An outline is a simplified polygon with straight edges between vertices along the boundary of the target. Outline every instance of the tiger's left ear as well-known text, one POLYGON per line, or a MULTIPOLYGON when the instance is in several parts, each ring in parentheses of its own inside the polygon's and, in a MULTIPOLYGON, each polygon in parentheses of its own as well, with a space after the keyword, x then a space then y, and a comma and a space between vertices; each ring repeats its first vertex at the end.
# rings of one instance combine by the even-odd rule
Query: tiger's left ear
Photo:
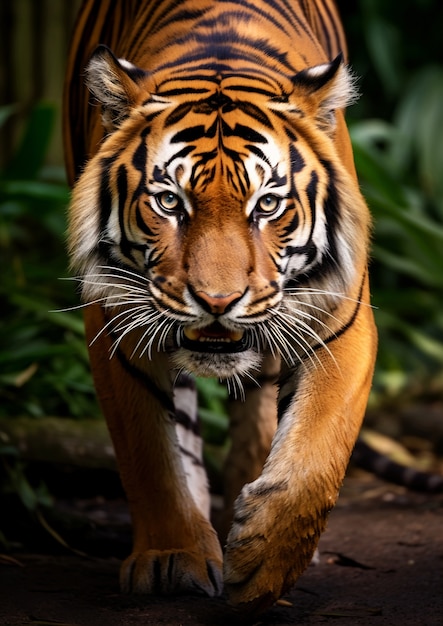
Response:
POLYGON ((327 132, 332 132, 335 127, 335 110, 344 108, 357 100, 358 96, 354 78, 344 63, 342 54, 339 54, 332 62, 315 66, 298 72, 292 79, 293 91, 291 98, 303 99, 306 103, 305 109, 308 115, 314 117, 319 127, 327 132))
POLYGON ((87 85, 92 94, 102 104, 102 119, 105 129, 109 132, 114 131, 128 116, 131 109, 137 102, 140 96, 141 88, 138 82, 147 76, 143 70, 123 59, 118 59, 107 46, 99 45, 94 51, 86 69, 87 85))

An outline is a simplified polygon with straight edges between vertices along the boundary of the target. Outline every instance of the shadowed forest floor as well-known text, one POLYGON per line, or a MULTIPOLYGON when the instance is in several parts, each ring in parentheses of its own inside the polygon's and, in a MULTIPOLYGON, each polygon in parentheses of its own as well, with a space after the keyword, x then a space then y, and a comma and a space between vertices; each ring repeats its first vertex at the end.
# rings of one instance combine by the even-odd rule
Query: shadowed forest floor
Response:
POLYGON ((124 504, 104 501, 97 504, 69 503, 70 508, 88 509, 96 533, 88 541, 82 538, 88 554, 101 553, 87 558, 61 551, 55 553, 13 553, 0 559, 0 625, 69 626, 100 626, 159 625, 204 626, 240 625, 329 624, 336 626, 430 626, 443 624, 443 497, 409 493, 402 488, 389 486, 364 475, 346 479, 338 505, 331 514, 328 527, 321 540, 321 563, 307 570, 291 593, 286 595, 281 603, 259 617, 249 622, 228 607, 224 598, 213 599, 185 596, 174 598, 137 598, 121 595, 118 589, 119 557, 104 555, 107 542, 119 547, 109 553, 125 552, 130 536, 124 504), (108 537, 100 546, 100 535, 106 522, 108 537))

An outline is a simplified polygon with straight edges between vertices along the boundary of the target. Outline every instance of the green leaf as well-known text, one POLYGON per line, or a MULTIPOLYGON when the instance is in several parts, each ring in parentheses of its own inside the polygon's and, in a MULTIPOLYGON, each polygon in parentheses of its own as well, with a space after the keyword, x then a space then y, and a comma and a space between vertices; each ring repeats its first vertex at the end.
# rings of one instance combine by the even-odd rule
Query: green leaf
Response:
POLYGON ((396 95, 400 89, 403 73, 398 53, 399 43, 399 37, 397 29, 382 17, 375 11, 366 12, 365 18, 365 33, 367 45, 372 61, 374 67, 378 73, 379 77, 383 84, 385 91, 388 96, 396 95))
POLYGON ((355 139, 353 143, 354 159, 359 176, 365 181, 369 182, 385 200, 389 200, 392 204, 405 206, 407 203, 406 196, 403 187, 391 172, 381 163, 381 159, 376 157, 363 143, 359 143, 357 135, 353 135, 355 139))
POLYGON ((10 180, 0 181, 0 195, 9 199, 22 199, 57 202, 65 204, 69 202, 70 193, 68 188, 63 185, 33 180, 10 180))
POLYGON ((4 105, 0 107, 0 127, 4 125, 7 120, 16 112, 18 107, 14 104, 9 104, 11 105, 4 105))
POLYGON ((4 173, 4 178, 13 179, 32 179, 36 176, 43 164, 47 151, 55 120, 56 109, 54 105, 49 103, 41 102, 35 106, 31 112, 19 147, 6 169, 4 173))

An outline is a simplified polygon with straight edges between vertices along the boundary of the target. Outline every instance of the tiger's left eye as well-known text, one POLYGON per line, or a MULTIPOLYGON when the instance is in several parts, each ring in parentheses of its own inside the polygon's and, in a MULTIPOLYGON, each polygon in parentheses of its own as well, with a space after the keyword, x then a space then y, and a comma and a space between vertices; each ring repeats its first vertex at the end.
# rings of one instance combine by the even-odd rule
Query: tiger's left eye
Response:
POLYGON ((273 194, 268 194, 263 196, 259 199, 256 207, 260 212, 264 214, 269 215, 275 212, 279 207, 281 202, 281 198, 273 194))
POLYGON ((179 197, 175 194, 171 192, 163 192, 156 195, 156 199, 159 207, 167 212, 171 212, 175 211, 180 208, 181 204, 179 197))

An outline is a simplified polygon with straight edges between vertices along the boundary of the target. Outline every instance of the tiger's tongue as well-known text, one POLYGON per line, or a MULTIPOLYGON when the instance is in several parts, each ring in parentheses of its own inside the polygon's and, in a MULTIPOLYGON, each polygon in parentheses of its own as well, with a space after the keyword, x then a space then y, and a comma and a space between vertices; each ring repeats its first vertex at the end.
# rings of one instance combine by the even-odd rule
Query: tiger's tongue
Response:
POLYGON ((243 335, 243 331, 235 331, 224 328, 221 324, 215 322, 209 326, 199 329, 185 328, 184 333, 189 340, 196 341, 208 339, 232 341, 233 342, 240 341, 243 335))

